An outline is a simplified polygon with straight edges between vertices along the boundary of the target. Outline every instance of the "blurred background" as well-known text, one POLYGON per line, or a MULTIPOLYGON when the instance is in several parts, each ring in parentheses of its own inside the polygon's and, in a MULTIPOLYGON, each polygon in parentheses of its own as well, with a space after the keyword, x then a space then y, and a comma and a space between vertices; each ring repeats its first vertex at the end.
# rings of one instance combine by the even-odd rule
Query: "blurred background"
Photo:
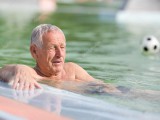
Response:
MULTIPOLYGON (((67 43, 67 56, 66 61, 70 61, 75 62, 80 65, 96 78, 101 79, 105 82, 120 86, 124 86, 132 89, 149 90, 160 91, 160 59, 159 54, 148 56, 141 54, 141 48, 140 43, 144 36, 149 35, 153 35, 160 39, 160 0, 0 0, 0 66, 3 66, 7 64, 25 64, 33 67, 35 63, 30 54, 29 49, 31 31, 36 26, 43 23, 48 23, 53 24, 61 28, 65 32, 67 43)), ((132 109, 143 112, 158 114, 160 113, 160 95, 155 96, 151 92, 151 95, 144 94, 140 95, 127 94, 124 98, 119 98, 112 96, 97 96, 91 95, 91 97, 95 97, 102 100, 132 109)))

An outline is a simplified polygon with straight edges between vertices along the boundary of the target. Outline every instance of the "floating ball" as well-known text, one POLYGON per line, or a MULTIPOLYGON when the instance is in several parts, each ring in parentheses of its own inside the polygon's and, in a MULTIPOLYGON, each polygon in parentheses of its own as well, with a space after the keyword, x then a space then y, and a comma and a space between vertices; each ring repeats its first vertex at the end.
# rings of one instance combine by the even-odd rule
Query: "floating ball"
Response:
POLYGON ((144 37, 144 38, 142 42, 142 52, 148 54, 155 54, 159 52, 160 50, 160 43, 156 37, 154 36, 148 36, 144 37))

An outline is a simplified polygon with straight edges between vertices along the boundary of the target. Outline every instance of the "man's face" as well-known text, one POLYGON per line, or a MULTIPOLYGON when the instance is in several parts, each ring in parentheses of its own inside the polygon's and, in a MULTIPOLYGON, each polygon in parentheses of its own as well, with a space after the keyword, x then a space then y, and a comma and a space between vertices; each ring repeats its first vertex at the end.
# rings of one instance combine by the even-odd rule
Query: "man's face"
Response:
POLYGON ((42 49, 38 49, 37 54, 37 60, 36 60, 39 67, 42 73, 46 73, 52 75, 56 72, 62 71, 63 69, 64 64, 65 60, 66 52, 66 43, 64 35, 61 32, 57 31, 51 31, 46 33, 42 36, 43 42, 42 49))

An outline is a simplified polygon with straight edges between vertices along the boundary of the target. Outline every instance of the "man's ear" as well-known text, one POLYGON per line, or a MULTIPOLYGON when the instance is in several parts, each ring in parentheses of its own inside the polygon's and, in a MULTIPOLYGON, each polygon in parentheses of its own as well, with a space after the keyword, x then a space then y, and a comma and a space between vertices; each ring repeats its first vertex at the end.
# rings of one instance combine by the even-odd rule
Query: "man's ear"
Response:
POLYGON ((36 60, 38 56, 37 51, 38 53, 37 49, 38 50, 36 45, 31 45, 30 48, 30 52, 33 58, 36 60))

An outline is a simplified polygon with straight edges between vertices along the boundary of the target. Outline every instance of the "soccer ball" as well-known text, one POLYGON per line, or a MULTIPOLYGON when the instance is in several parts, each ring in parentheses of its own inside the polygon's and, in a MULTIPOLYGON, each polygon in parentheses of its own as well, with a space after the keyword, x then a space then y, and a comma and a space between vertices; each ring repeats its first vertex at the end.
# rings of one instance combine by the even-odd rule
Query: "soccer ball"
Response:
POLYGON ((153 36, 148 36, 144 37, 144 38, 142 42, 142 52, 144 53, 151 54, 155 54, 159 52, 160 50, 160 44, 157 38, 153 36))

